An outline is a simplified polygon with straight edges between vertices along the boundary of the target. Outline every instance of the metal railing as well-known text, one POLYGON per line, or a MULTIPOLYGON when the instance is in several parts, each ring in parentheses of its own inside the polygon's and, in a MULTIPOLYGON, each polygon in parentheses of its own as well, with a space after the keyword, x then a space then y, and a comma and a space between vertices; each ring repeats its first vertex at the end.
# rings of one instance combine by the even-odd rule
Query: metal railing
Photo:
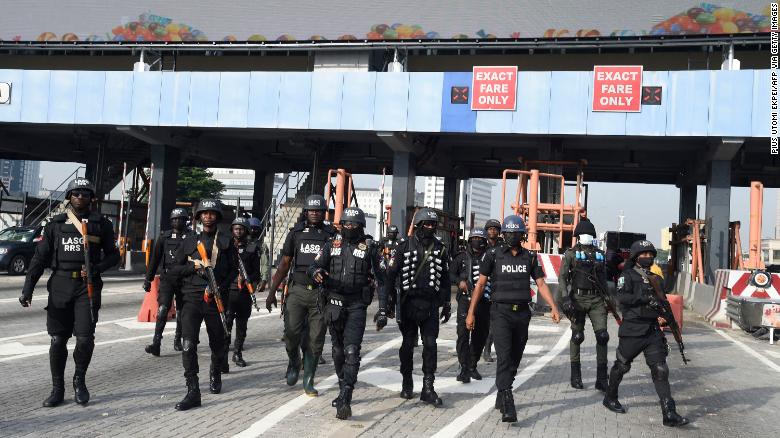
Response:
POLYGON ((23 213, 22 225, 31 226, 36 226, 51 215, 52 211, 59 206, 64 199, 66 193, 63 189, 71 181, 78 176, 79 171, 86 168, 83 166, 79 166, 72 172, 54 189, 49 191, 49 196, 41 201, 27 213, 23 213))

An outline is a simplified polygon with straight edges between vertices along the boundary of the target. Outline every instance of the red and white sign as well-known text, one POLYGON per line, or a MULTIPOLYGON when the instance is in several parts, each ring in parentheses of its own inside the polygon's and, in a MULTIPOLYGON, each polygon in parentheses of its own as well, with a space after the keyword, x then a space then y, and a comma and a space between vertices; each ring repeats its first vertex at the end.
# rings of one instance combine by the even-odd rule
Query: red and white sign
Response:
POLYGON ((516 107, 517 79, 517 66, 473 66, 471 110, 482 111, 487 110, 502 111, 514 111, 516 107))
POLYGON ((641 112, 641 102, 642 66, 594 66, 594 74, 592 111, 619 112, 641 112))

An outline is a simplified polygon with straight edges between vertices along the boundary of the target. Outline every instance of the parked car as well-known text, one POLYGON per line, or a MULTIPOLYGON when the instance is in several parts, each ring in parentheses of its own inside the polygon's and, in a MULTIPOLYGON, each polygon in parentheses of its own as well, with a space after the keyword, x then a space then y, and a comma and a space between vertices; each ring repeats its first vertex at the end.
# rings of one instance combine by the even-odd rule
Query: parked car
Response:
POLYGON ((34 227, 18 227, 14 226, 0 231, 0 271, 7 270, 10 275, 21 275, 25 273, 28 267, 35 250, 35 246, 42 238, 42 226, 34 227))

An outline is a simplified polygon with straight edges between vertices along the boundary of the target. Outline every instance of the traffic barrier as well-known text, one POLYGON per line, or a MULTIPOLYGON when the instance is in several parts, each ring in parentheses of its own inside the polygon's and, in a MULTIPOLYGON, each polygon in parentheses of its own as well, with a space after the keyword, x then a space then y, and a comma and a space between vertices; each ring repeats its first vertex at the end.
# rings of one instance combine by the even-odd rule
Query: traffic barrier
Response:
MULTIPOLYGON (((146 293, 137 317, 137 321, 142 322, 156 322, 156 317, 158 306, 158 302, 160 277, 156 276, 152 283, 150 291, 146 293)), ((171 320, 175 318, 175 306, 172 305, 168 314, 168 320, 171 320)))
POLYGON ((683 297, 680 295, 676 295, 669 294, 667 297, 674 316, 681 330, 682 330, 683 326, 683 297))

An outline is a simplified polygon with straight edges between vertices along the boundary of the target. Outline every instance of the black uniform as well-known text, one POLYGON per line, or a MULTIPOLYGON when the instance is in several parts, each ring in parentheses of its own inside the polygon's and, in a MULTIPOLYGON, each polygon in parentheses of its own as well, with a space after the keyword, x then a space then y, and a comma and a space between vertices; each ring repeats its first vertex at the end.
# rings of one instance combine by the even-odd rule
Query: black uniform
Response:
POLYGON ((443 243, 436 238, 431 238, 431 243, 426 247, 417 235, 401 239, 388 265, 384 287, 380 288, 379 303, 380 309, 387 309, 388 296, 395 294, 395 286, 396 277, 400 277, 400 297, 396 300, 397 304, 396 318, 403 337, 402 345, 399 350, 400 368, 405 388, 412 388, 413 351, 419 330, 423 343, 422 357, 424 378, 433 382, 437 364, 437 350, 436 341, 439 331, 439 317, 438 308, 450 302, 449 266, 449 254, 443 243))
POLYGON ((169 272, 174 263, 174 257, 177 249, 181 243, 192 231, 186 229, 179 233, 174 230, 162 231, 153 248, 145 279, 148 282, 152 282, 160 269, 160 282, 158 290, 158 310, 156 321, 154 341, 159 344, 167 321, 167 316, 175 297, 177 323, 174 336, 177 340, 181 338, 181 312, 182 308, 181 283, 179 277, 169 272))
POLYGON ((459 290, 456 297, 457 305, 457 335, 456 348, 459 362, 462 368, 472 371, 476 369, 476 365, 485 345, 489 333, 490 317, 490 296, 491 286, 489 282, 486 286, 482 297, 476 308, 474 330, 470 332, 466 327, 465 321, 468 313, 471 299, 471 294, 479 278, 479 269, 482 256, 475 255, 470 248, 458 254, 454 259, 450 267, 450 278, 453 284, 458 285, 460 281, 465 281, 468 286, 468 291, 459 290))
MULTIPOLYGON (((243 345, 246 337, 248 320, 251 315, 252 309, 252 302, 249 291, 246 284, 247 279, 242 279, 236 271, 231 277, 229 292, 229 299, 227 303, 227 322, 229 330, 232 332, 234 320, 236 325, 236 334, 234 347, 234 351, 239 352, 243 351, 243 345)), ((242 260, 247 271, 248 280, 253 285, 257 285, 261 278, 260 267, 260 249, 259 244, 255 241, 247 242, 239 242, 236 248, 237 254, 242 260)))
POLYGON ((544 273, 538 262, 535 252, 521 248, 517 255, 512 254, 510 246, 502 243, 487 250, 480 266, 480 274, 490 277, 492 285, 490 319, 490 329, 494 340, 497 359, 496 386, 499 391, 510 390, 528 338, 528 328, 532 315, 529 306, 532 300, 530 284, 531 279, 544 278, 544 273))
POLYGON ((22 295, 31 301, 35 286, 47 266, 53 270, 47 284, 48 295, 47 312, 47 330, 52 339, 49 353, 52 378, 55 387, 64 388, 64 373, 67 357, 67 343, 70 336, 76 335, 76 343, 73 353, 75 366, 74 385, 77 378, 83 381, 93 353, 95 328, 101 303, 101 291, 103 284, 99 274, 119 263, 119 252, 116 246, 112 223, 97 212, 91 212, 85 215, 77 215, 80 220, 88 219, 87 238, 89 242, 94 290, 91 310, 87 290, 87 284, 81 273, 85 262, 82 236, 66 214, 56 215, 44 228, 42 240, 38 243, 27 273, 22 295))

